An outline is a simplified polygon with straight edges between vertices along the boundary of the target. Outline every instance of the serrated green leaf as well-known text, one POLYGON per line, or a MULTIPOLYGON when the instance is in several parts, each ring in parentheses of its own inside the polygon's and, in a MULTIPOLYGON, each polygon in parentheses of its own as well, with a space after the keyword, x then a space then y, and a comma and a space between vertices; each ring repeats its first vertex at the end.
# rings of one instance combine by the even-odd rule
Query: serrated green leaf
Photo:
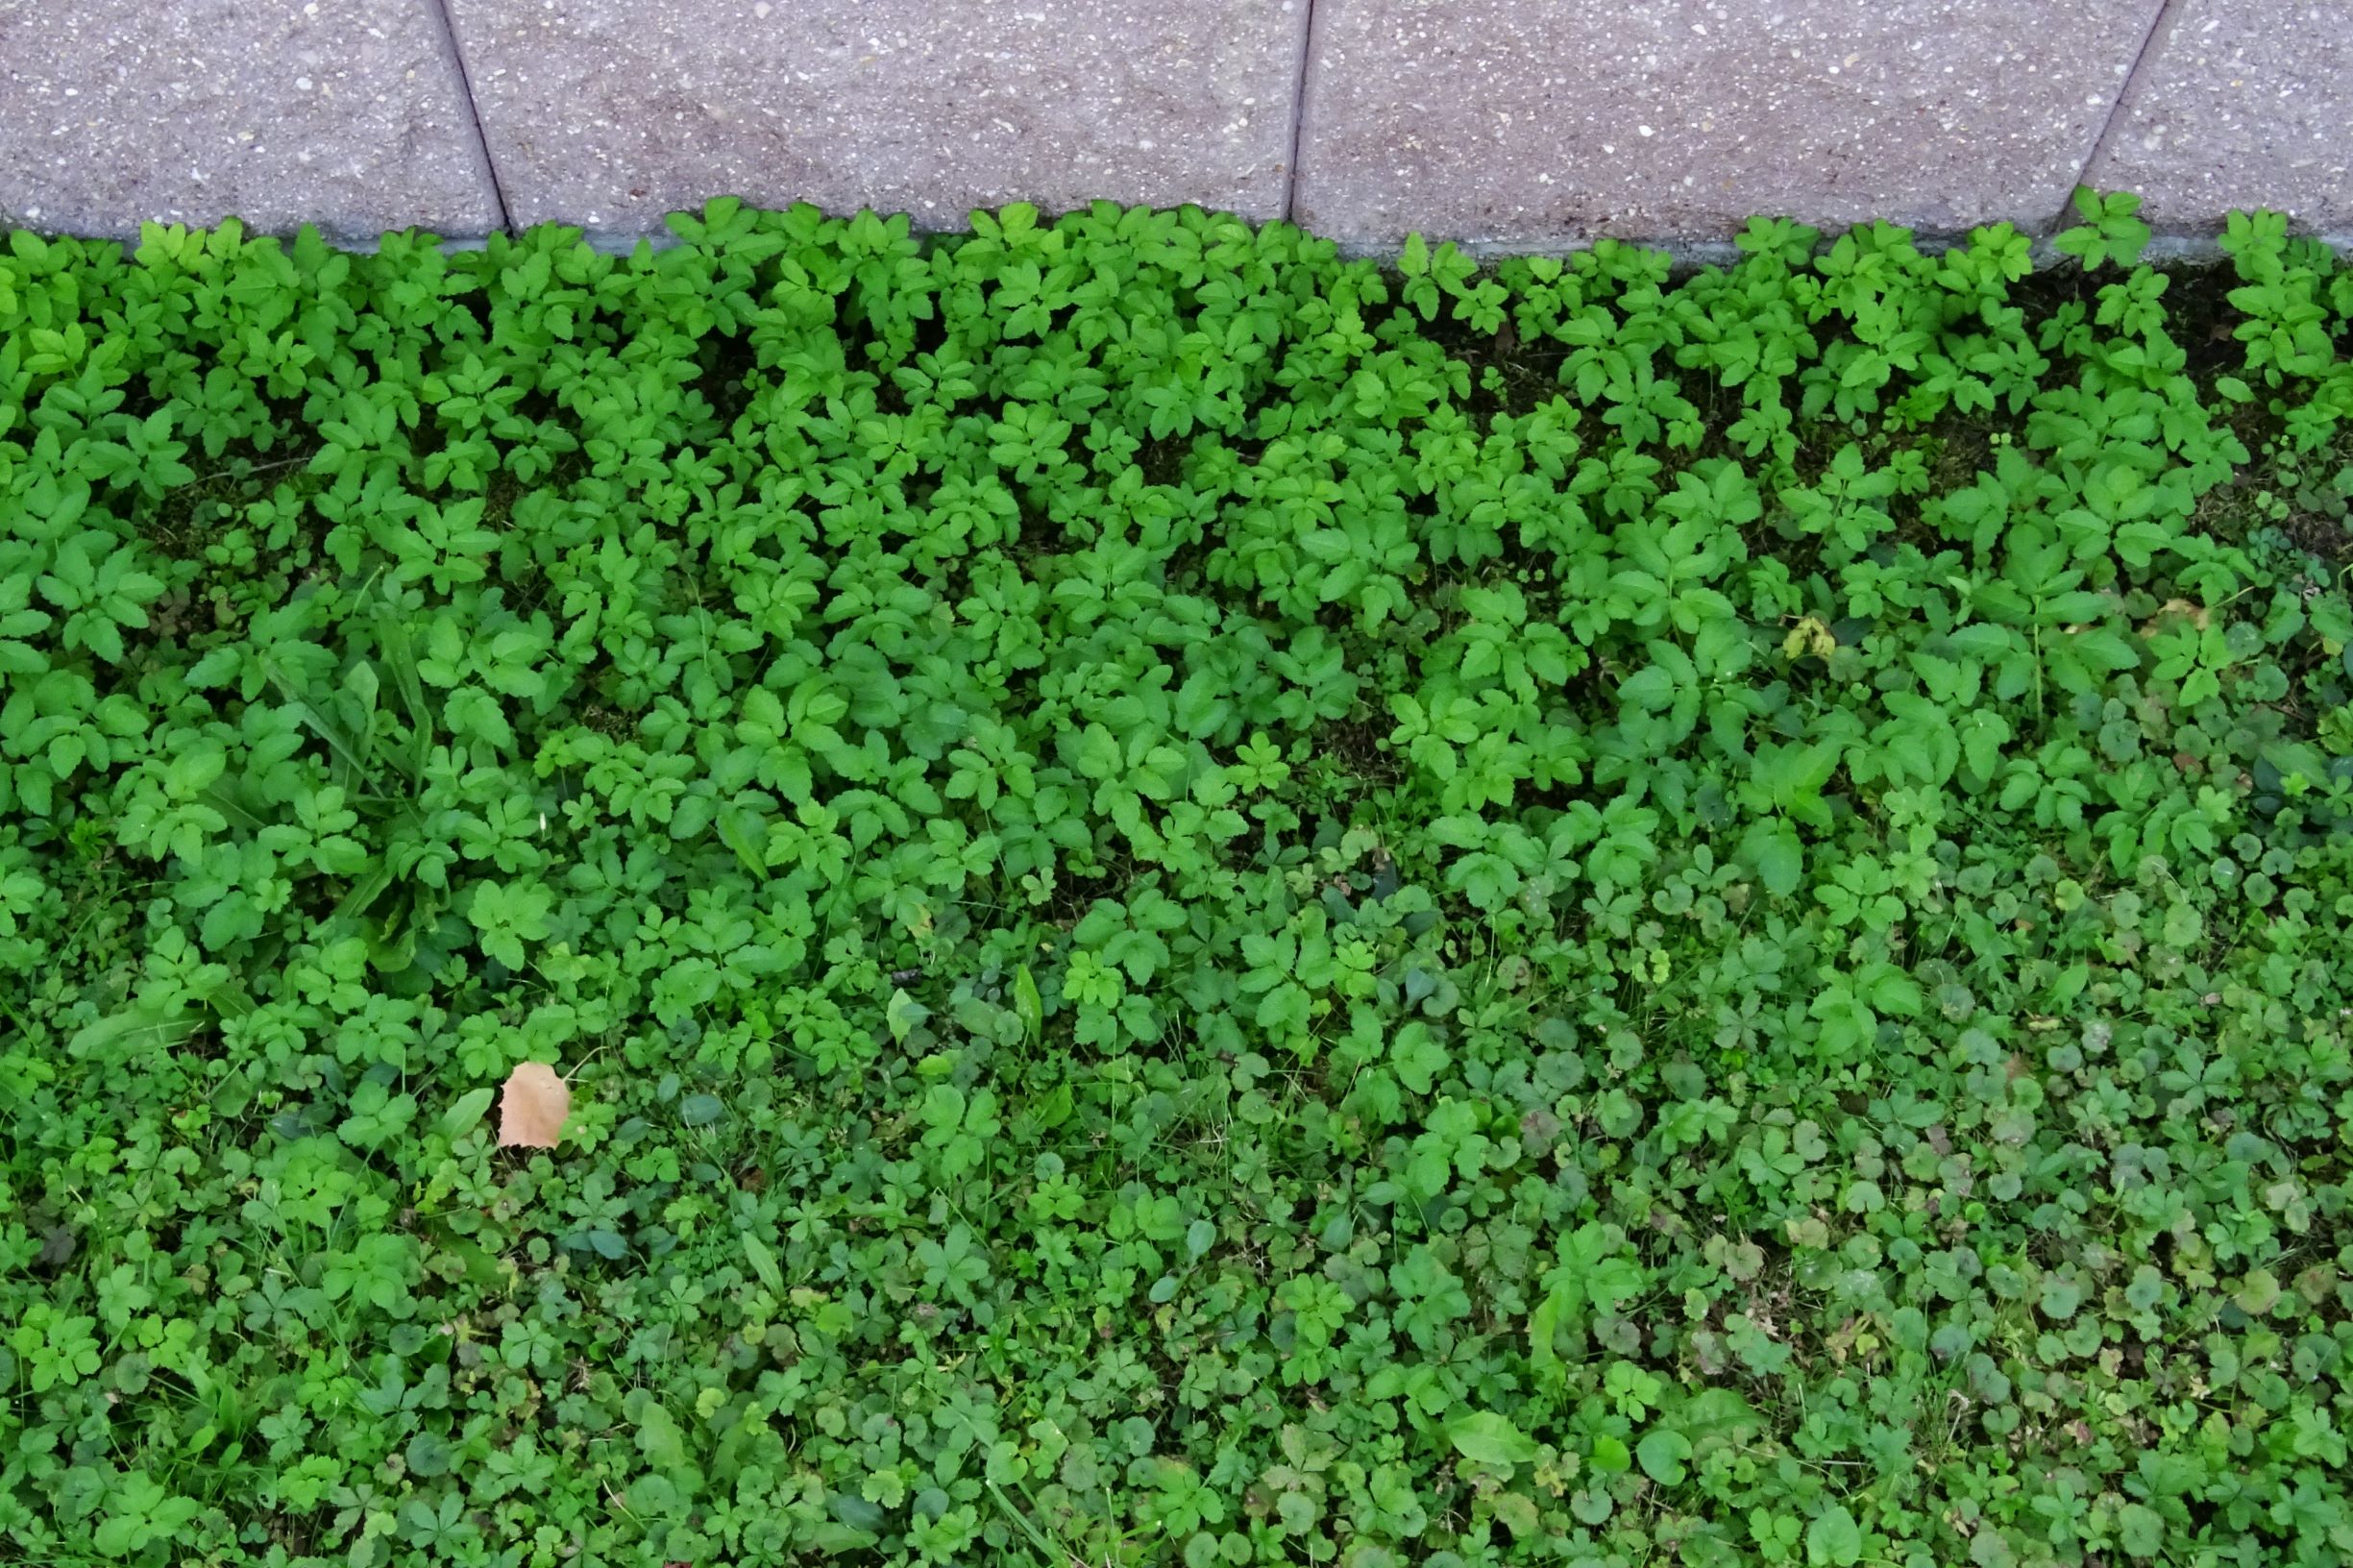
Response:
POLYGON ((1509 1466, 1532 1461, 1540 1454, 1539 1446, 1505 1416, 1489 1411, 1462 1411, 1448 1420, 1444 1429, 1448 1439, 1462 1456, 1484 1465, 1509 1466))

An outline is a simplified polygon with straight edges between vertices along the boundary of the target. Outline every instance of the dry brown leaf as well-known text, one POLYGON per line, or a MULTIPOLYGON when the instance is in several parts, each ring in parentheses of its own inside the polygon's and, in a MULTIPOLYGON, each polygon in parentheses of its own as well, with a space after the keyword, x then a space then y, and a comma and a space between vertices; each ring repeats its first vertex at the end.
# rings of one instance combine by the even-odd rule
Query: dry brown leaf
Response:
POLYGON ((571 1091, 566 1082, 545 1064, 527 1062, 517 1066, 506 1081, 502 1093, 499 1142, 502 1146, 555 1148, 571 1108, 571 1091))
POLYGON ((2143 626, 2143 635, 2150 635, 2169 618, 2187 618, 2196 630, 2205 631, 2211 623, 2212 609, 2204 604, 2175 597, 2164 602, 2143 626))

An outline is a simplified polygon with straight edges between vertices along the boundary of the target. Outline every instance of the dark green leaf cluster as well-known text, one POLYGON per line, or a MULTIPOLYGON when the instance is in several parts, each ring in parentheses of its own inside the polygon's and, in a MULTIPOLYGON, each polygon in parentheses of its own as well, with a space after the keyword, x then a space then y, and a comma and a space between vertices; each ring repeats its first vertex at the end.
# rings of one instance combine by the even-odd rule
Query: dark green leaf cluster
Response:
POLYGON ((2129 199, 2089 197, 2052 272, 2005 226, 1931 255, 1900 229, 1752 224, 1736 265, 1690 274, 1624 245, 1484 268, 1417 241, 1387 270, 1282 226, 1101 208, 1046 224, 1019 207, 927 243, 899 222, 713 205, 666 249, 607 256, 552 228, 464 254, 395 235, 375 255, 155 228, 136 249, 12 235, 0 288, 0 1557, 155 1564, 1150 1563, 1402 1565, 2345 1563, 2353 1404, 2353 272, 2267 215, 2234 219, 2218 273, 2152 270, 2129 199), (492 1090, 522 1061, 557 1064, 575 1098, 555 1151, 497 1148, 492 1090))

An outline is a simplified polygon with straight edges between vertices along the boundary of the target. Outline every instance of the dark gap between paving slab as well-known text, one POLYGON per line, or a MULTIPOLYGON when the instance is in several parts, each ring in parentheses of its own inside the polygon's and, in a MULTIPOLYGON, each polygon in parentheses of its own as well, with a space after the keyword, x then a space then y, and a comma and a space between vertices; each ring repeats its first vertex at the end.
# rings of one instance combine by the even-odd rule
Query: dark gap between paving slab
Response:
POLYGON ((289 0, 264 5, 227 0, 0 0, 0 225, 108 237, 135 238, 141 221, 210 226, 233 214, 257 232, 287 233, 307 221, 337 241, 366 243, 387 230, 420 227, 444 235, 478 238, 501 222, 485 159, 452 51, 429 0, 289 0))
POLYGON ((2285 0, 2184 0, 2132 84, 2088 181, 2103 189, 2132 189, 2144 195, 2143 216, 2158 228, 2188 233, 2216 233, 2233 209, 2281 210, 2309 228, 2341 232, 2353 227, 2353 4, 2285 0))
POLYGON ((1714 0, 1710 3, 1564 0, 1319 0, 1293 214, 1305 226, 1359 248, 1391 246, 1410 230, 1495 248, 1558 249, 1606 234, 1654 240, 1728 237, 1752 214, 1786 214, 1830 228, 1881 217, 1936 234, 2004 217, 2031 228, 2064 202, 2108 118, 2162 0, 1714 0))
POLYGON ((480 148, 500 229, 512 231, 512 220, 495 160, 490 155, 478 108, 474 100, 471 77, 448 7, 448 0, 429 0, 445 51, 454 66, 478 144, 480 148))
MULTIPOLYGON (((2120 129, 2123 102, 2164 38, 2179 11, 2181 0, 2162 0, 2158 8, 2096 141, 2074 183, 2074 188, 2081 188, 2091 181, 2095 167, 2102 160, 2109 143, 2120 129)), ((2066 207, 2038 229, 2043 234, 2055 235, 2075 223, 2079 215, 2071 194, 2066 207)))
POLYGON ((1055 212, 1101 200, 1165 207, 1192 203, 1259 219, 1281 216, 1287 187, 1297 72, 1309 0, 1023 0, 946 8, 932 0, 450 0, 487 136, 517 225, 554 221, 620 236, 660 233, 662 215, 728 193, 770 207, 805 199, 832 211, 908 211, 923 229, 961 228, 970 209, 1024 200, 1055 212))

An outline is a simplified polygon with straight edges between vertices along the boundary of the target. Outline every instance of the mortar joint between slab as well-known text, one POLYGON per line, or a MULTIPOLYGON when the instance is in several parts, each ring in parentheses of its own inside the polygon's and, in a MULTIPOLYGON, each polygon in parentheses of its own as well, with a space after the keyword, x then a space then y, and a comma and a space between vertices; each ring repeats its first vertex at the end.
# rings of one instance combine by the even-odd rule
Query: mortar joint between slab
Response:
POLYGON ((2144 72, 2160 53, 2186 0, 2164 0, 2156 9, 2130 68, 2125 74, 2099 133, 2047 231, 2053 236, 2068 225, 2075 191, 2084 185, 2101 161, 2112 141, 2120 132, 2144 72))
POLYGON ((512 215, 499 172, 497 159, 489 141, 481 110, 474 90, 464 48, 447 0, 427 0, 442 30, 457 68, 459 86, 472 120, 497 212, 499 229, 510 234, 516 233, 512 215))
POLYGON ((1281 216, 1286 223, 1295 223, 1295 204, 1305 120, 1308 85, 1313 50, 1316 0, 1302 0, 1305 11, 1301 28, 1292 96, 1292 114, 1287 159, 1285 168, 1285 188, 1281 216))

